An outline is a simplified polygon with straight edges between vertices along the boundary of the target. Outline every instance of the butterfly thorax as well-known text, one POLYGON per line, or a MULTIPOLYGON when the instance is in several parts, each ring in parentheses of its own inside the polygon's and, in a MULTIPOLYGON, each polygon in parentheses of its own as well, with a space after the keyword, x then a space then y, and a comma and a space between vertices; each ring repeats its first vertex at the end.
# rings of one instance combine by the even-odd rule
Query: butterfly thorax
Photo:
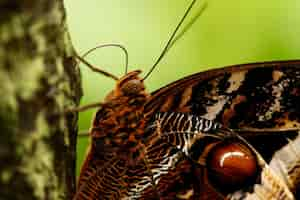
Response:
POLYGON ((131 164, 136 157, 140 157, 141 138, 144 132, 146 121, 144 118, 144 106, 148 99, 149 95, 146 91, 142 80, 138 77, 139 71, 134 71, 127 74, 117 82, 116 87, 106 98, 103 106, 96 114, 91 132, 92 138, 95 140, 100 139, 104 141, 104 145, 106 149, 109 148, 119 156, 124 156, 128 161, 128 155, 131 164))

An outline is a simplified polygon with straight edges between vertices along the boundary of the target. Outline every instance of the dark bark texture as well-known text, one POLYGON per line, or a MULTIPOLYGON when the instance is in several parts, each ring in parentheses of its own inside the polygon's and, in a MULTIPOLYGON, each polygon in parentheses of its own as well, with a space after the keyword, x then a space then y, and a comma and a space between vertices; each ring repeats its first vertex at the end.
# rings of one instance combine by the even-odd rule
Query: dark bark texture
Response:
POLYGON ((66 17, 62 0, 55 0, 51 1, 41 0, 18 1, 14 0, 0 0, 0 126, 0 199, 22 200, 39 199, 71 199, 75 189, 75 152, 77 125, 77 114, 62 115, 63 110, 78 105, 81 95, 80 76, 79 69, 75 66, 74 53, 66 27, 66 17))

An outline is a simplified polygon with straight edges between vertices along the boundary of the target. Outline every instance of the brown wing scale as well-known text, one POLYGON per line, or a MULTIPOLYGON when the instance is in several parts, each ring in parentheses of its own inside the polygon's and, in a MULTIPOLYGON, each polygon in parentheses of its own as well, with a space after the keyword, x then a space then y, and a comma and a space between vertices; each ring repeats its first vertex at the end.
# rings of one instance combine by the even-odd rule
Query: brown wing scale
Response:
MULTIPOLYGON (((262 130, 266 129, 275 131, 280 129, 300 129, 300 123, 300 89, 300 61, 289 61, 287 62, 276 62, 241 65, 203 72, 179 80, 149 95, 145 90, 143 83, 138 76, 139 72, 131 72, 118 81, 116 88, 106 99, 104 105, 96 114, 91 131, 91 148, 82 169, 78 185, 78 192, 73 199, 227 199, 246 199, 249 190, 255 194, 269 194, 276 199, 277 195, 282 195, 286 199, 293 199, 293 195, 297 195, 295 188, 299 187, 299 152, 295 151, 296 161, 291 164, 284 160, 284 166, 289 168, 287 181, 281 180, 284 179, 275 173, 284 174, 273 169, 269 172, 269 168, 265 162, 275 159, 282 160, 275 152, 287 144, 285 132, 281 131, 271 137, 267 137, 257 140, 257 136, 253 138, 244 136, 255 147, 262 172, 251 186, 231 193, 223 193, 211 184, 207 176, 207 171, 203 165, 205 161, 206 149, 211 143, 218 139, 209 137, 203 140, 201 134, 193 137, 190 131, 187 119, 181 122, 188 125, 180 127, 178 121, 170 126, 177 130, 183 127, 183 131, 174 133, 172 137, 161 137, 171 131, 166 129, 157 129, 157 124, 156 114, 164 112, 177 113, 185 113, 189 116, 202 118, 219 122, 224 126, 234 129, 249 129, 262 130), (253 188, 259 185, 263 187, 269 182, 279 187, 271 189, 277 191, 262 190, 258 191, 253 188), (292 187, 288 182, 294 182, 292 187), (279 144, 273 146, 274 141, 279 144), (200 160, 195 161, 195 157, 200 160)), ((293 140, 297 134, 297 130, 288 136, 293 140)), ((258 195, 253 199, 260 199, 258 195)), ((202 129, 198 133, 204 133, 202 129)), ((193 128, 196 124, 191 123, 193 128)))
MULTIPOLYGON (((237 128, 242 129, 254 128, 262 130, 266 128, 274 130, 294 128, 299 130, 299 119, 300 109, 296 102, 300 102, 299 93, 300 83, 299 68, 299 61, 287 62, 278 62, 251 64, 231 67, 220 70, 214 70, 190 76, 163 88, 152 95, 152 100, 146 106, 146 111, 148 110, 157 112, 171 110, 179 112, 187 112, 211 119, 215 119, 225 125, 233 129, 237 128), (190 93, 192 95, 184 95, 190 93)), ((265 160, 269 161, 272 157, 274 152, 286 144, 286 137, 284 132, 280 132, 277 136, 267 136, 260 138, 250 138, 249 140, 259 151, 263 156, 265 160)), ((294 136, 298 133, 294 132, 294 136)))

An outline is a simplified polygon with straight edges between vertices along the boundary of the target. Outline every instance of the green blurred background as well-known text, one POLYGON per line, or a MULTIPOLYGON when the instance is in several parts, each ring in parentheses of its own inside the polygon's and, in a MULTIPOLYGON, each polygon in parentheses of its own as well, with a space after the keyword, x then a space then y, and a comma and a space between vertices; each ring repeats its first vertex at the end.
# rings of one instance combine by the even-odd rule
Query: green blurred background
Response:
MULTIPOLYGON (((149 91, 153 91, 171 82, 193 73, 212 68, 235 64, 276 60, 300 59, 300 0, 243 0, 208 0, 197 2, 189 16, 186 22, 196 15, 205 3, 207 7, 203 13, 194 24, 172 48, 146 82, 149 91)), ((112 43, 119 43, 125 46, 129 52, 129 64, 130 70, 141 69, 146 73, 162 50, 167 40, 192 0, 106 0, 87 0, 83 1, 65 0, 69 28, 73 43, 77 51, 81 53, 99 44, 112 43)), ((102 101, 105 96, 114 86, 114 81, 92 72, 86 66, 81 66, 84 95, 81 102, 82 105, 92 102, 102 101)), ((88 61, 120 77, 124 72, 124 57, 121 51, 115 48, 104 48, 96 51, 91 55, 87 57, 88 61)), ((95 110, 80 113, 79 130, 88 130, 95 110)), ((79 173, 80 167, 86 151, 88 138, 78 140, 78 151, 77 174, 79 173)))

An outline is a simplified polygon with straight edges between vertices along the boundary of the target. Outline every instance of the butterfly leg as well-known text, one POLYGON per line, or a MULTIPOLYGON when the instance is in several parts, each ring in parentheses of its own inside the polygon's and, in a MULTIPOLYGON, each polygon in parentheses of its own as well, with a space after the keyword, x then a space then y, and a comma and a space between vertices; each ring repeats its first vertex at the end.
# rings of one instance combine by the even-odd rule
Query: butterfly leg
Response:
POLYGON ((90 136, 90 131, 89 130, 85 130, 83 131, 79 131, 78 133, 78 137, 80 137, 84 138, 90 136))
POLYGON ((82 106, 80 106, 68 109, 67 108, 64 112, 64 114, 77 112, 81 112, 91 109, 100 107, 104 104, 100 103, 92 103, 82 106))
MULTIPOLYGON (((83 57, 79 56, 80 55, 76 55, 76 57, 79 61, 83 63, 89 68, 93 71, 101 74, 108 77, 113 79, 117 81, 118 79, 119 81, 119 78, 112 74, 101 69, 94 66, 88 62, 83 58, 84 56, 88 55, 91 51, 89 51, 83 55, 83 57)), ((94 49, 95 48, 91 49, 93 51, 94 49)), ((79 65, 79 62, 78 63, 79 65)))
MULTIPOLYGON (((91 109, 100 107, 104 104, 97 102, 95 103, 90 103, 86 105, 82 106, 79 106, 71 108, 64 109, 62 112, 56 114, 60 115, 64 115, 70 113, 78 112, 82 112, 91 109)), ((66 81, 65 78, 61 78, 57 80, 47 93, 46 96, 48 97, 52 97, 61 93, 65 93, 65 91, 63 89, 59 88, 59 85, 65 81, 66 81)), ((65 95, 67 95, 66 93, 65 95)))

